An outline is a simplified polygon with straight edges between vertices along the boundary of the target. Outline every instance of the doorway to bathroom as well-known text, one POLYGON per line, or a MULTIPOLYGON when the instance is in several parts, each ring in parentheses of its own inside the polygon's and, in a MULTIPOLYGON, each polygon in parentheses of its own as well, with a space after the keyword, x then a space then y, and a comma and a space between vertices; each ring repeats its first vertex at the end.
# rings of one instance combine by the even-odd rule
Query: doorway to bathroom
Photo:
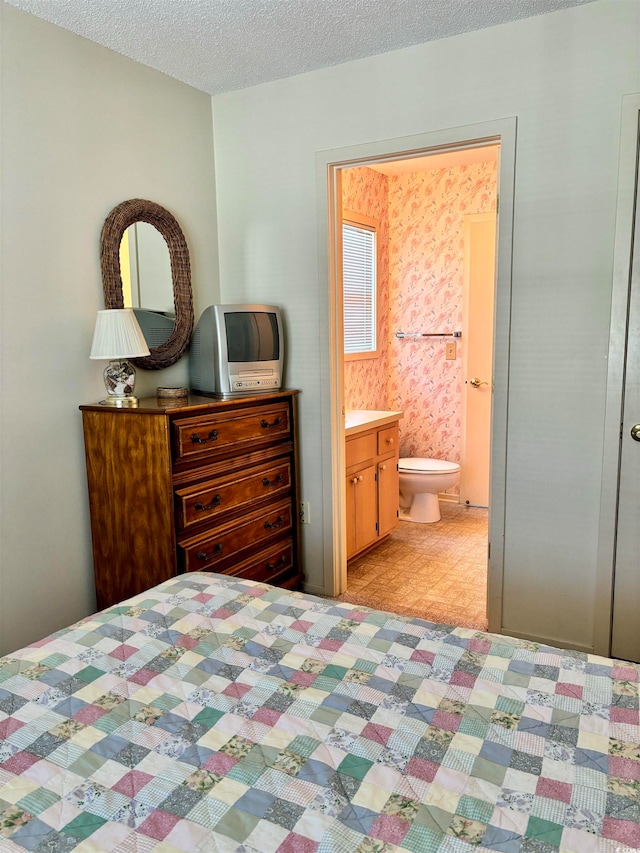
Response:
MULTIPOLYGON (((344 408, 372 408, 365 398, 353 399, 353 387, 362 395, 367 388, 381 390, 371 365, 344 363, 342 318, 341 229, 343 207, 354 208, 358 194, 391 213, 393 246, 388 262, 390 272, 400 283, 405 309, 381 302, 380 329, 389 344, 384 383, 387 389, 385 408, 405 411, 408 416, 401 420, 401 454, 444 459, 463 456, 462 373, 465 339, 461 332, 464 316, 463 217, 495 212, 499 185, 502 202, 495 312, 497 345, 493 375, 477 377, 479 394, 494 390, 492 405, 491 517, 486 507, 460 506, 460 492, 450 490, 443 505, 443 520, 434 525, 403 524, 376 551, 394 564, 400 590, 416 587, 405 567, 419 561, 425 545, 412 542, 413 554, 404 559, 402 552, 408 538, 428 540, 432 567, 437 561, 449 588, 453 577, 441 559, 454 543, 446 541, 454 528, 464 529, 456 513, 473 522, 474 532, 467 531, 466 552, 473 562, 482 565, 485 582, 489 564, 489 592, 476 603, 486 616, 486 600, 490 601, 489 628, 500 631, 506 435, 506 393, 508 381, 508 344, 512 203, 515 142, 515 119, 482 125, 493 132, 464 135, 464 129, 421 137, 429 142, 439 136, 443 144, 392 148, 381 143, 327 154, 324 164, 318 157, 325 183, 329 176, 328 218, 329 326, 336 349, 330 385, 334 513, 333 567, 326 573, 326 592, 349 598, 349 589, 345 549, 344 480, 344 408), (431 403, 426 418, 416 415, 406 403, 407 398, 431 403), (398 335, 401 330, 411 334, 450 333, 441 339, 408 340, 398 335), (407 355, 422 343, 421 368, 412 370, 407 355), (439 304, 419 305, 428 284, 437 294, 439 304), (380 203, 380 180, 392 188, 386 202, 380 203), (461 220, 457 235, 451 236, 452 221, 461 220), (487 561, 487 539, 492 540, 491 555, 487 561), (345 153, 344 159, 330 156, 345 153)), ((467 577, 451 594, 459 600, 467 577)), ((352 594, 357 585, 353 573, 352 594)), ((374 405, 381 408, 379 395, 374 405)))
MULTIPOLYGON (((346 434, 352 443, 350 422, 368 412, 400 412, 399 443, 402 523, 385 536, 388 526, 380 525, 381 540, 354 556, 352 542, 348 552, 346 601, 485 630, 488 534, 489 466, 498 144, 343 169, 341 186, 343 227, 343 310, 345 334, 344 395, 346 434), (424 464, 429 467, 450 465, 454 473, 409 474, 419 489, 425 479, 438 482, 433 494, 404 495, 405 467, 424 464), (377 251, 369 250, 370 259, 352 247, 354 223, 361 222, 377 251), (354 326, 359 331, 365 314, 376 328, 375 345, 357 334, 355 342, 363 351, 353 353, 354 326), (367 290, 373 289, 377 298, 361 300, 363 261, 368 261, 367 290)), ((347 530, 359 526, 352 499, 347 505, 347 530)), ((378 474, 378 503, 383 501, 384 478, 378 474)), ((365 493, 366 484, 357 484, 355 506, 365 493)))

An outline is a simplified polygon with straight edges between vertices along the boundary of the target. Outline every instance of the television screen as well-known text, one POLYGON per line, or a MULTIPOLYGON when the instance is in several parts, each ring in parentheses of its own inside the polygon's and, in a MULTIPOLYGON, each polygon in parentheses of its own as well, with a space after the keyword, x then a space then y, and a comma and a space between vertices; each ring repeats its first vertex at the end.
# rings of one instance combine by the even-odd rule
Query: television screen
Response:
POLYGON ((271 361, 279 359, 279 339, 276 315, 272 313, 258 312, 234 312, 224 314, 227 342, 227 357, 229 362, 271 361))

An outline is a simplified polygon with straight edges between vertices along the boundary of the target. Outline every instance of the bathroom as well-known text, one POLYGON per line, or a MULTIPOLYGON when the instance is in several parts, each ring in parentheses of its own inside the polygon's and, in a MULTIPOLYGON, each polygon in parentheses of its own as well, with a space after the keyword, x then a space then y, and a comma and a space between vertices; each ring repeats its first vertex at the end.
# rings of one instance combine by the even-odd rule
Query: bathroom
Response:
MULTIPOLYGON (((499 145, 491 145, 423 157, 342 169, 342 220, 356 219, 375 227, 377 243, 377 342, 373 353, 344 356, 344 400, 346 412, 369 410, 402 412, 399 422, 399 456, 447 460, 461 468, 436 502, 436 514, 429 521, 400 523, 385 540, 348 563, 346 600, 394 609, 437 621, 486 628, 486 593, 489 461, 491 401, 492 290, 479 295, 479 274, 472 270, 470 259, 484 253, 495 263, 495 226, 499 145), (478 240, 490 244, 478 252, 478 240)), ((494 267, 487 274, 493 289, 494 267)), ((400 518, 411 513, 401 506, 400 518)))

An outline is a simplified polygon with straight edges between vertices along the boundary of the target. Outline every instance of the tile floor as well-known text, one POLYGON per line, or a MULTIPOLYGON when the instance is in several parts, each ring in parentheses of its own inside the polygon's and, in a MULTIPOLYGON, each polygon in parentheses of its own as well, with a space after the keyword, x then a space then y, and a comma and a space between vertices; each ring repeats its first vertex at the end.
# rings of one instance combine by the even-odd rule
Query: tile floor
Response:
POLYGON ((348 591, 340 596, 340 600, 423 618, 430 621, 487 630, 486 607, 488 519, 488 510, 440 501, 442 520, 432 524, 403 523, 381 544, 348 566, 348 591))

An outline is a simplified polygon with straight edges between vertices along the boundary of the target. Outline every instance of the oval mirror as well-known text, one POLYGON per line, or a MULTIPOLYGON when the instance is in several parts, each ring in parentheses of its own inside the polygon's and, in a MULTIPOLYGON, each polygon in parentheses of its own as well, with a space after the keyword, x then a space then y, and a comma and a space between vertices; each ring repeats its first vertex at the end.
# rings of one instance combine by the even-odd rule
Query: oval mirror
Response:
POLYGON ((132 360, 140 367, 148 369, 161 369, 170 366, 181 358, 189 344, 194 322, 188 248, 180 226, 170 212, 154 202, 142 199, 131 199, 120 204, 111 211, 102 228, 100 248, 105 305, 107 309, 133 306, 150 348, 150 355, 132 360))

